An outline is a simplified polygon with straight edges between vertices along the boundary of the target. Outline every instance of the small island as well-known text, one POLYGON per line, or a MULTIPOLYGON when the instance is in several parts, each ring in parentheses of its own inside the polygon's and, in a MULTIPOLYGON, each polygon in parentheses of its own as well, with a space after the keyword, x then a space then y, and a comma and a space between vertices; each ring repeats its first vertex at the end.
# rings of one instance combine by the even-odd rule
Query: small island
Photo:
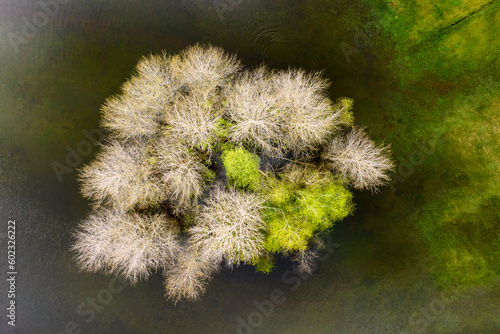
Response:
POLYGON ((302 272, 312 272, 324 236, 333 225, 354 212, 352 189, 368 190, 375 193, 390 180, 389 174, 394 168, 388 144, 375 144, 362 128, 355 126, 351 98, 341 98, 333 102, 328 96, 329 82, 318 72, 309 73, 301 69, 274 70, 262 65, 252 70, 244 70, 239 60, 218 47, 195 45, 175 55, 150 55, 140 60, 132 77, 123 84, 120 94, 109 98, 102 107, 102 126, 106 131, 105 139, 94 161, 80 170, 80 178, 82 195, 91 201, 93 210, 75 231, 72 247, 79 269, 121 275, 133 284, 146 279, 154 272, 163 272, 167 297, 175 302, 184 299, 198 299, 215 273, 224 266, 230 268, 244 264, 253 265, 257 271, 267 273, 271 271, 279 254, 290 257, 302 272))

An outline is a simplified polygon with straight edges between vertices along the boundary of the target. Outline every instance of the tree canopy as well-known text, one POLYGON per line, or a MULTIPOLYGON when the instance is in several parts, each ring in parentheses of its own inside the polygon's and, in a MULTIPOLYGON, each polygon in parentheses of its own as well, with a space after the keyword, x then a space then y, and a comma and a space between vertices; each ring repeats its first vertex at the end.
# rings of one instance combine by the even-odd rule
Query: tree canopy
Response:
POLYGON ((122 274, 133 284, 156 271, 164 272, 166 295, 174 301, 199 298, 213 274, 222 266, 255 265, 258 271, 270 272, 277 254, 291 256, 303 271, 310 272, 321 235, 354 211, 354 201, 350 188, 377 190, 389 181, 388 174, 393 167, 388 146, 376 145, 363 130, 353 125, 352 100, 343 97, 334 102, 328 96, 329 82, 318 72, 307 72, 301 69, 273 70, 263 65, 246 71, 237 58, 216 47, 195 45, 175 55, 150 55, 140 60, 132 77, 124 83, 119 94, 108 99, 102 107, 102 124, 108 134, 101 150, 94 161, 80 170, 81 191, 93 204, 92 211, 75 232, 73 248, 80 269, 122 274))

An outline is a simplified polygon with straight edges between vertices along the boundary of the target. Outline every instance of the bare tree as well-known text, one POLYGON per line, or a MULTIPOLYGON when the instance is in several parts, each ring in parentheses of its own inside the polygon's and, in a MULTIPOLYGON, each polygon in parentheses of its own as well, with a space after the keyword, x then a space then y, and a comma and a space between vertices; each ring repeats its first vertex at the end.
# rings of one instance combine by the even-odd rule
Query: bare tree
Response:
POLYGON ((180 251, 180 245, 177 239, 174 227, 176 222, 164 215, 158 215, 144 216, 137 214, 131 214, 121 222, 119 232, 111 245, 112 250, 111 257, 111 270, 121 274, 134 284, 140 279, 147 279, 153 270, 158 270, 163 269, 169 264, 174 262, 180 251))
POLYGON ((119 95, 108 98, 101 109, 102 119, 101 123, 103 127, 112 130, 113 135, 120 139, 124 140, 141 136, 153 136, 160 128, 156 113, 149 111, 146 105, 128 95, 119 95))
POLYGON ((257 195, 250 193, 244 193, 233 189, 225 190, 218 186, 213 191, 206 203, 199 211, 196 217, 196 224, 189 228, 190 242, 204 257, 208 258, 214 254, 222 256, 226 261, 227 266, 231 267, 236 264, 254 262, 263 252, 265 224, 261 216, 262 200, 257 195))
POLYGON ((241 68, 240 62, 235 55, 229 55, 221 48, 209 45, 207 47, 197 44, 182 51, 179 56, 176 56, 170 64, 174 79, 178 83, 186 87, 190 92, 203 102, 208 100, 217 94, 217 89, 222 89, 226 88, 232 78, 241 68))
POLYGON ((86 271, 95 272, 109 268, 111 261, 111 255, 109 246, 117 232, 116 227, 116 222, 122 215, 118 212, 105 209, 93 214, 92 214, 83 221, 73 235, 74 241, 71 248, 75 255, 75 259, 79 268, 86 271))
POLYGON ((339 135, 332 139, 326 147, 323 157, 333 169, 337 170, 343 177, 351 182, 356 189, 368 189, 373 192, 377 192, 379 187, 385 185, 390 179, 388 173, 393 170, 394 164, 389 157, 390 155, 390 150, 389 146, 377 146, 367 135, 362 128, 354 127, 344 135, 339 135))
POLYGON ((207 167, 200 162, 200 158, 195 152, 189 152, 188 148, 168 136, 164 136, 155 144, 154 155, 157 160, 153 166, 159 175, 169 202, 176 214, 182 213, 190 208, 195 201, 201 196, 205 185, 208 181, 204 175, 207 175, 209 171, 207 167))
POLYGON ((102 150, 91 164, 83 167, 79 177, 82 185, 81 189, 83 196, 92 200, 95 207, 106 205, 117 207, 123 210, 127 210, 137 205, 143 207, 155 204, 165 200, 166 196, 158 180, 153 176, 152 167, 148 162, 146 144, 139 140, 132 140, 125 143, 117 142, 113 142, 103 147, 102 150))
POLYGON ((246 72, 240 76, 228 95, 227 115, 232 123, 230 138, 233 142, 245 142, 251 144, 260 149, 267 155, 282 157, 286 151, 291 152, 296 156, 309 154, 319 150, 322 145, 342 121, 341 117, 350 107, 345 100, 341 100, 334 106, 327 96, 326 90, 329 85, 328 81, 322 78, 320 73, 307 73, 303 70, 271 71, 262 66, 252 72, 246 72))
POLYGON ((204 101, 197 99, 191 95, 186 96, 180 96, 176 98, 175 102, 165 114, 165 121, 170 127, 166 134, 173 137, 179 142, 183 142, 190 148, 211 152, 213 146, 218 140, 216 133, 217 122, 222 116, 220 108, 208 100, 204 101))
POLYGON ((164 110, 172 101, 178 86, 173 79, 170 66, 172 59, 164 53, 161 55, 151 55, 140 60, 136 68, 137 73, 122 85, 121 94, 107 99, 101 110, 103 119, 101 124, 106 128, 112 130, 113 135, 121 139, 136 138, 140 136, 152 136, 159 130, 163 117, 164 110))
POLYGON ((291 69, 275 73, 272 77, 272 84, 274 88, 274 93, 277 98, 277 103, 275 107, 283 118, 282 122, 285 136, 284 141, 288 149, 296 156, 317 150, 321 144, 324 144, 328 136, 335 130, 340 118, 340 111, 333 109, 332 103, 328 97, 326 91, 329 86, 329 82, 321 76, 320 72, 307 73, 303 70, 291 69))
POLYGON ((235 84, 228 95, 226 112, 229 119, 233 125, 230 130, 230 140, 236 143, 248 143, 262 150, 264 154, 271 155, 282 156, 283 143, 282 142, 284 135, 282 121, 282 117, 276 107, 278 98, 274 92, 271 80, 272 73, 266 67, 262 66, 251 72, 245 72, 235 84))
POLYGON ((114 273, 121 274, 133 284, 137 283, 141 279, 147 279, 152 271, 163 269, 177 258, 180 251, 180 245, 177 239, 175 230, 176 222, 164 215, 154 215, 146 216, 135 213, 128 214, 115 210, 103 209, 84 220, 74 235, 75 241, 72 248, 76 255, 77 263, 81 269, 89 271, 105 270, 114 273))
POLYGON ((220 268, 219 259, 212 257, 207 257, 197 251, 195 247, 185 246, 179 255, 176 263, 167 270, 164 274, 164 284, 167 297, 176 303, 183 299, 194 300, 199 299, 204 292, 209 281, 220 268))
POLYGON ((300 273, 305 274, 312 274, 317 265, 317 258, 320 256, 316 250, 308 249, 297 251, 294 255, 292 259, 297 263, 297 269, 300 273))

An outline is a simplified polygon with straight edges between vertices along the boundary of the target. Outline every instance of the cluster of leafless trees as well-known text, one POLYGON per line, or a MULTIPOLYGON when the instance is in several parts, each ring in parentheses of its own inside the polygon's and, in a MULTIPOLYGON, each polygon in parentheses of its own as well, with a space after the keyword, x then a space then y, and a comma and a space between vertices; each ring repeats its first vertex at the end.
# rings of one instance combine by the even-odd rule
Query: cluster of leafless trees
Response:
MULTIPOLYGON (((92 202, 93 210, 74 232, 73 252, 80 269, 94 272, 99 271, 123 275, 133 284, 155 272, 163 271, 167 296, 174 301, 199 298, 211 277, 224 265, 230 267, 244 263, 252 263, 266 254, 263 247, 266 233, 266 224, 262 217, 264 199, 262 194, 225 187, 222 180, 217 179, 216 155, 222 144, 242 145, 263 156, 326 166, 340 174, 346 183, 360 189, 376 190, 389 180, 388 173, 393 167, 388 146, 377 146, 360 128, 352 127, 351 100, 343 98, 334 103, 328 97, 329 82, 318 73, 309 73, 299 69, 276 71, 261 66, 251 71, 244 71, 238 59, 217 47, 195 45, 176 55, 151 55, 140 60, 132 77, 124 83, 119 94, 108 99, 102 107, 102 125, 109 134, 95 160, 80 171, 82 194, 92 202)), ((302 271, 310 271, 316 252, 308 250, 293 254, 302 271)))

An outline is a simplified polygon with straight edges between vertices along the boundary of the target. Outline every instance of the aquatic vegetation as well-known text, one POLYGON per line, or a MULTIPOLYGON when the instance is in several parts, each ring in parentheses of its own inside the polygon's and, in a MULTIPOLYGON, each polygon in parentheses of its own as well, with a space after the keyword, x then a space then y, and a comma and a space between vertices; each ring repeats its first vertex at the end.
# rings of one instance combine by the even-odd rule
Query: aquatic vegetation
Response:
MULTIPOLYGON (((425 243, 428 256, 426 266, 431 268, 436 283, 443 289, 466 289, 490 285, 496 281, 500 273, 500 249, 498 216, 489 201, 499 193, 498 152, 500 78, 498 74, 499 26, 500 2, 486 0, 464 1, 427 0, 405 1, 366 0, 372 8, 384 13, 388 20, 383 32, 394 53, 390 66, 394 72, 400 101, 386 115, 394 126, 388 133, 395 156, 402 156, 400 168, 411 163, 408 158, 414 158, 412 174, 398 190, 410 189, 415 197, 413 208, 407 207, 407 211, 418 209, 418 214, 407 220, 408 226, 415 227, 419 238, 425 243), (408 157, 419 150, 419 142, 434 150, 421 156, 408 157)), ((377 123, 382 129, 388 123, 377 123)))
POLYGON ((92 202, 93 211, 75 232, 73 248, 78 266, 83 270, 121 274, 133 284, 157 271, 164 272, 166 296, 175 302, 184 299, 198 299, 203 293, 210 279, 222 266, 231 267, 247 264, 255 265, 257 271, 268 273, 272 270, 276 254, 290 255, 299 265, 299 270, 310 273, 314 267, 320 235, 354 211, 353 196, 348 187, 375 189, 388 181, 388 173, 393 167, 387 146, 377 146, 360 130, 353 128, 352 100, 344 97, 333 103, 327 95, 328 82, 319 72, 309 73, 299 69, 275 71, 262 66, 252 71, 243 71, 238 60, 217 47, 195 45, 176 55, 152 55, 141 59, 132 78, 123 85, 121 94, 107 100, 102 109, 104 127, 109 130, 109 135, 96 159, 80 171, 82 194, 92 202))

